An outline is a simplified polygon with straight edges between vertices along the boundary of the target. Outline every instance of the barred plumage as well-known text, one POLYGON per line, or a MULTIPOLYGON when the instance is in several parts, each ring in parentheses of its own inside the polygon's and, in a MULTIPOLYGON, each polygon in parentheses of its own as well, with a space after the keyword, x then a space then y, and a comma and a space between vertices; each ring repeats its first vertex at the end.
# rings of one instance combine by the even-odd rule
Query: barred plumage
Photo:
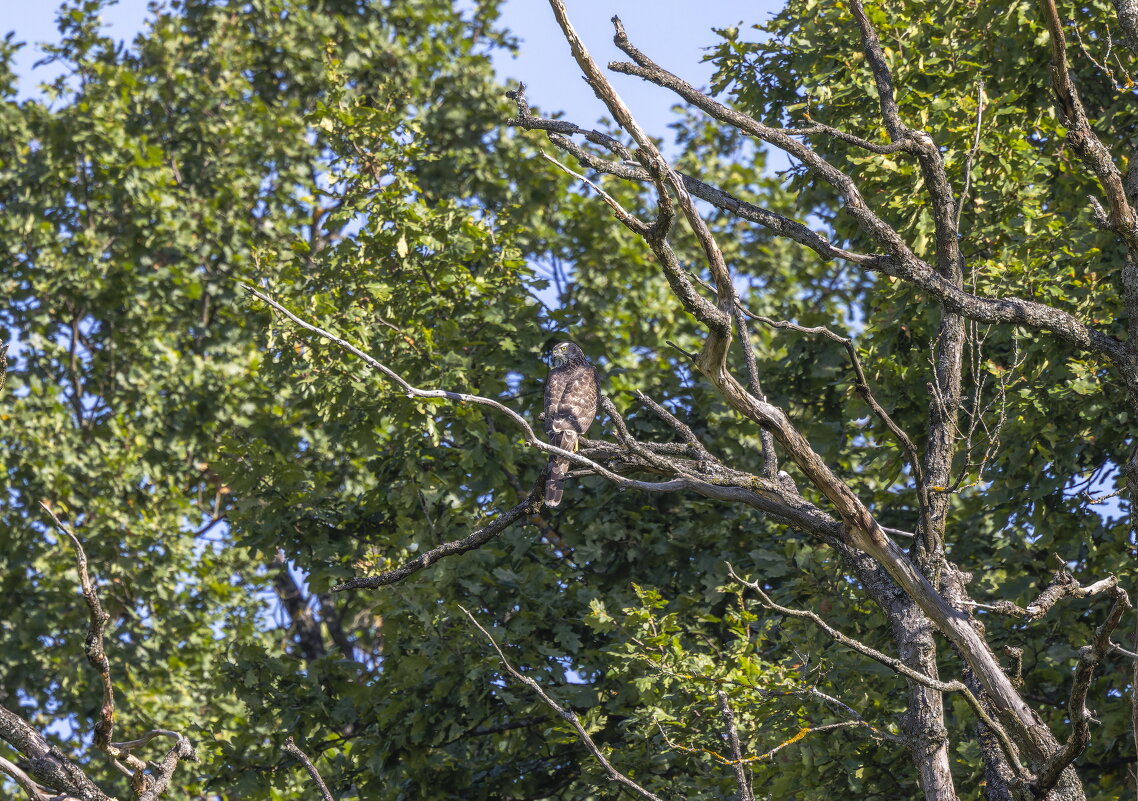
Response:
MULTIPOLYGON (((551 444, 573 453, 577 450, 579 439, 590 427, 596 414, 599 395, 599 378, 596 370, 576 344, 562 341, 552 349, 553 366, 548 376, 545 387, 544 425, 551 444)), ((555 456, 551 461, 545 491, 545 504, 550 507, 557 506, 563 499, 564 479, 569 470, 570 461, 555 456)))

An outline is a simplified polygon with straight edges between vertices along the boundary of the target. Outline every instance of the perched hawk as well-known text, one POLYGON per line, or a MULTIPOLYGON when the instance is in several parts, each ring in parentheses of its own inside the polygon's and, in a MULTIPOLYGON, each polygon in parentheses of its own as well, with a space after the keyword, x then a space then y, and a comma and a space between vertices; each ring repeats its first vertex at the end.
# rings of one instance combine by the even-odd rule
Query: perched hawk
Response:
MULTIPOLYGON (((544 425, 551 444, 571 452, 577 451, 579 437, 589 429, 596 414, 599 395, 599 381, 597 372, 578 345, 568 342, 556 344, 551 353, 553 366, 549 373, 545 386, 544 425)), ((545 505, 556 506, 562 501, 565 477, 571 465, 567 459, 554 457, 551 461, 545 489, 545 505)))

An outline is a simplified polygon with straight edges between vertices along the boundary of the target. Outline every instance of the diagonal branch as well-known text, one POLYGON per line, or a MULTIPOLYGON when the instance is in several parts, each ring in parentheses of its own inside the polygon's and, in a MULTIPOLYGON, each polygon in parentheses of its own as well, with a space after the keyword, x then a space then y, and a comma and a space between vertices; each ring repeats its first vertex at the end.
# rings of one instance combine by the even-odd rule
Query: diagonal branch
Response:
POLYGON ((290 735, 281 749, 299 761, 313 780, 321 794, 323 801, 336 801, 312 761, 295 743, 294 739, 290 735))
MULTIPOLYGON (((693 303, 694 288, 683 273, 678 270, 679 265, 666 241, 667 225, 645 238, 660 259, 670 284, 683 290, 686 294, 680 294, 686 309, 707 325, 709 335, 700 358, 721 369, 726 361, 731 335, 731 304, 734 288, 725 260, 706 223, 699 214, 679 175, 672 169, 649 136, 644 132, 590 54, 569 20, 563 0, 549 0, 551 8, 575 59, 595 93, 605 104, 618 124, 631 135, 638 147, 637 158, 653 178, 662 212, 669 209, 668 191, 673 192, 678 204, 703 251, 720 298, 718 310, 701 297, 693 303)), ((624 35, 623 29, 618 18, 613 17, 618 42, 624 35)))
POLYGON ((445 543, 429 550, 399 567, 374 576, 358 577, 332 587, 332 591, 338 592, 354 589, 371 589, 396 583, 448 556, 460 554, 480 547, 500 534, 511 525, 535 513, 541 508, 544 488, 544 473, 526 498, 482 528, 478 529, 462 539, 445 543))
POLYGON ((71 795, 83 801, 115 801, 90 780, 81 768, 73 762, 57 748, 49 743, 41 734, 19 716, 0 705, 0 737, 26 758, 26 770, 38 782, 71 795))
POLYGON ((438 398, 460 403, 472 403, 496 409, 512 420, 521 430, 525 444, 543 452, 563 457, 575 464, 588 468, 618 486, 650 492, 671 492, 691 490, 709 498, 748 505, 832 542, 840 538, 840 525, 825 513, 795 494, 790 494, 774 482, 734 471, 725 472, 723 477, 682 475, 667 481, 653 482, 628 478, 579 453, 567 451, 540 440, 529 423, 514 410, 495 400, 475 395, 445 390, 427 390, 414 387, 393 370, 346 341, 325 330, 303 320, 268 296, 250 287, 244 287, 248 293, 264 302, 300 327, 326 339, 359 358, 397 384, 408 397, 438 398))
POLYGON ((574 728, 578 738, 604 769, 610 780, 614 781, 648 801, 663 801, 660 797, 643 787, 615 768, 589 734, 576 714, 560 705, 533 679, 524 675, 511 665, 504 653, 489 633, 466 608, 460 605, 460 608, 491 645, 497 654, 503 667, 510 676, 530 688, 545 704, 574 728))

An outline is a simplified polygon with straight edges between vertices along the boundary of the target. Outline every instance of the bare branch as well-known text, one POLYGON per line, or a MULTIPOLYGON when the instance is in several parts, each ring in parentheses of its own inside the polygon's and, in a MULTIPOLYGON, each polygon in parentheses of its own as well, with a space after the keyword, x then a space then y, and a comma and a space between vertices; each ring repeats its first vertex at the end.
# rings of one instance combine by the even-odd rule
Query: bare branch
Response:
POLYGON ((663 801, 660 797, 646 789, 616 769, 607 758, 589 734, 575 713, 561 706, 534 680, 522 674, 510 664, 502 650, 489 633, 466 608, 460 605, 460 608, 487 640, 496 652, 503 667, 513 678, 530 688, 545 704, 574 728, 579 739, 603 768, 610 779, 649 801, 663 801))
MULTIPOLYGON (((709 333, 701 357, 711 364, 722 366, 725 362, 731 334, 731 305, 734 289, 724 258, 707 224, 698 213, 693 200, 677 173, 670 167, 650 137, 644 132, 591 56, 569 20, 563 0, 549 0, 551 8, 575 59, 595 93, 606 105, 618 124, 631 135, 638 147, 637 159, 653 178, 662 212, 669 208, 668 189, 672 191, 691 229, 704 252, 709 269, 720 296, 720 305, 717 309, 695 293, 666 242, 667 226, 663 224, 646 239, 660 260, 670 283, 688 310, 707 326, 709 333)), ((618 18, 613 18, 618 43, 625 35, 618 18)))
POLYGON ((354 589, 367 589, 394 584, 448 556, 459 554, 478 548, 497 536, 512 524, 536 512, 541 508, 544 488, 544 473, 527 497, 487 525, 473 532, 463 539, 445 543, 427 551, 396 569, 374 576, 358 577, 332 587, 334 593, 354 589))
POLYGON ((105 654, 104 641, 105 627, 110 617, 103 609, 96 589, 88 573, 86 554, 76 534, 59 519, 48 502, 42 500, 40 505, 50 517, 57 529, 68 537, 76 550, 77 568, 81 589, 88 607, 90 622, 85 647, 88 660, 98 672, 103 686, 103 700, 99 718, 94 727, 94 744, 103 752, 107 754, 118 769, 131 778, 131 784, 138 795, 138 801, 154 801, 167 791, 173 773, 181 759, 197 761, 196 752, 188 739, 177 733, 164 730, 157 730, 130 744, 132 748, 144 744, 158 734, 173 736, 176 742, 160 763, 147 775, 147 763, 130 753, 131 748, 123 748, 110 741, 114 725, 114 700, 109 661, 105 654))
POLYGON ((965 158, 963 170, 964 174, 963 187, 956 208, 955 224, 958 231, 959 230, 961 215, 971 187, 971 172, 974 160, 979 151, 985 94, 984 93, 984 81, 977 81, 977 109, 973 143, 965 158))
POLYGON ((1065 597, 1086 598, 1100 593, 1114 590, 1118 583, 1117 577, 1112 575, 1084 587, 1060 564, 1049 585, 1040 592, 1039 596, 1025 607, 1021 607, 1011 601, 1005 600, 990 604, 969 602, 970 605, 1015 617, 1020 617, 1030 622, 1040 619, 1057 603, 1065 597))
POLYGON ((718 690, 717 695, 732 756, 732 767, 734 771, 739 794, 740 801, 754 801, 754 796, 746 773, 737 730, 734 715, 725 692, 718 690))
MULTIPOLYGON (((1091 126, 1068 68, 1065 39, 1055 0, 1041 0, 1044 20, 1050 34, 1052 54, 1051 79, 1060 118, 1068 127, 1067 142, 1094 174, 1105 192, 1110 210, 1106 216, 1098 206, 1095 215, 1100 224, 1113 231, 1128 248, 1122 271, 1122 293, 1128 319, 1130 363, 1122 362, 1123 376, 1133 397, 1138 397, 1138 216, 1127 193, 1126 182, 1109 149, 1095 133, 1091 126)), ((1138 12, 1134 0, 1116 0, 1116 7, 1128 44, 1132 46, 1138 12)))
POLYGON ((183 760, 193 762, 199 761, 195 749, 188 739, 181 735, 175 733, 176 743, 152 769, 151 774, 143 784, 144 788, 138 797, 138 801, 156 801, 168 790, 172 776, 178 765, 183 760))
POLYGON ((884 124, 893 142, 908 141, 919 162, 932 205, 932 215, 936 231, 937 253, 937 270, 946 280, 959 287, 961 283, 961 262, 955 217, 956 207, 941 153, 932 138, 925 132, 910 128, 902 122, 894 94, 893 81, 877 34, 866 14, 861 0, 851 0, 850 8, 861 33, 864 52, 875 78, 884 124))
POLYGON ((806 117, 812 123, 808 126, 801 128, 783 128, 774 130, 793 136, 808 136, 818 134, 824 134, 879 155, 887 155, 901 152, 912 153, 915 149, 911 142, 904 140, 894 141, 887 144, 878 144, 814 120, 807 110, 806 117))
POLYGON ((772 328, 792 330, 802 333, 823 336, 843 346, 849 359, 855 374, 855 387, 859 394, 874 413, 887 427, 902 449, 914 473, 919 496, 924 493, 924 483, 921 463, 914 443, 879 403, 871 390, 853 340, 842 336, 823 326, 805 327, 786 321, 781 321, 755 314, 738 302, 738 309, 748 317, 772 328))
POLYGON ((71 801, 76 797, 68 795, 61 796, 47 790, 42 787, 26 773, 16 765, 7 759, 0 757, 0 771, 10 776, 32 801, 71 801))
POLYGON ((1108 224, 1126 243, 1133 253, 1138 247, 1138 218, 1126 195, 1122 173, 1117 167, 1109 150, 1093 131, 1068 68, 1065 39, 1055 0, 1042 0, 1043 17, 1050 34, 1052 54, 1051 77, 1058 111, 1063 122, 1069 127, 1067 141, 1097 177, 1105 192, 1110 208, 1108 224))
POLYGON ((522 430, 524 443, 544 452, 564 457, 573 463, 586 467, 618 486, 650 492, 672 492, 692 490, 708 498, 744 503, 811 532, 833 538, 836 534, 837 522, 800 498, 785 498, 785 490, 772 483, 738 473, 733 475, 747 477, 747 486, 732 485, 728 482, 717 483, 701 478, 682 477, 660 482, 641 481, 625 477, 582 455, 559 448, 540 440, 528 422, 515 411, 495 400, 479 396, 444 390, 427 390, 416 388, 388 367, 344 340, 318 327, 306 322, 266 295, 246 286, 245 290, 278 311, 299 326, 328 340, 361 359, 396 383, 408 397, 439 398, 461 403, 472 403, 496 409, 506 415, 522 430))
POLYGON ((81 590, 89 612, 89 629, 85 641, 85 651, 88 661, 98 672, 103 690, 103 698, 99 718, 94 727, 94 745, 107 754, 121 771, 135 781, 140 781, 147 764, 142 760, 116 748, 111 742, 114 726, 114 694, 110 671, 110 664, 105 652, 104 642, 105 628, 110 616, 103 610, 96 588, 88 575, 86 554, 78 538, 73 531, 60 520, 47 501, 41 501, 40 505, 49 516, 58 530, 68 537, 76 551, 77 569, 81 590))
MULTIPOLYGON (((790 239, 813 250, 820 256, 827 259, 841 259, 858 264, 872 264, 886 257, 861 254, 839 248, 803 224, 751 203, 684 173, 679 173, 686 190, 696 197, 737 216, 762 225, 777 235, 790 239)), ((635 163, 609 161, 590 153, 563 136, 551 132, 548 137, 553 144, 574 156, 582 166, 628 180, 643 182, 653 180, 647 170, 635 163)), ((515 118, 508 122, 530 130, 548 130, 545 125, 560 123, 560 120, 523 119, 515 118)), ((574 125, 575 132, 582 132, 591 141, 590 135, 602 136, 595 131, 585 131, 574 125)))
POLYGON ((115 747, 124 751, 131 751, 143 747, 148 744, 154 739, 158 737, 168 737, 176 741, 182 736, 173 731, 162 729, 156 729, 146 732, 142 737, 129 741, 112 743, 115 747))
POLYGON ((708 451, 689 426, 682 422, 663 407, 640 390, 636 390, 634 394, 638 401, 649 409, 674 430, 701 459, 718 462, 720 461, 708 451))
POLYGON ((310 758, 295 744, 294 739, 290 736, 286 740, 282 750, 302 763, 319 790, 324 801, 336 801, 310 758))
POLYGON ((90 780, 81 768, 50 743, 29 724, 13 712, 0 705, 0 738, 7 742, 27 759, 26 770, 40 783, 71 795, 83 801, 115 801, 90 780))
POLYGON ((613 211, 618 220, 631 230, 643 236, 650 234, 651 227, 628 212, 612 197, 595 183, 579 173, 574 171, 549 155, 543 150, 538 152, 541 157, 552 163, 571 176, 581 181, 596 191, 601 198, 613 211))
POLYGON ((1080 657, 1075 672, 1068 704, 1068 717, 1071 723, 1072 730, 1066 742, 1051 758, 1041 771, 1033 789, 1038 797, 1045 797, 1058 781, 1061 774, 1086 748, 1090 740, 1090 723, 1092 714, 1085 704, 1096 667, 1111 648, 1110 637, 1124 614, 1131 606, 1127 593, 1119 587, 1111 587, 1111 593, 1114 597, 1114 603, 1105 621, 1097 628, 1092 643, 1080 649, 1080 657))
MULTIPOLYGON (((114 725, 114 696, 110 673, 110 665, 104 649, 104 635, 109 616, 102 608, 98 594, 88 574, 86 554, 78 538, 71 529, 59 520, 48 501, 41 501, 40 506, 49 516, 58 530, 70 540, 76 552, 76 563, 80 587, 89 611, 89 629, 85 642, 86 658, 99 674, 103 689, 103 700, 99 720, 95 725, 95 745, 107 752, 114 725)), ((145 768, 145 764, 131 765, 136 769, 145 768)))

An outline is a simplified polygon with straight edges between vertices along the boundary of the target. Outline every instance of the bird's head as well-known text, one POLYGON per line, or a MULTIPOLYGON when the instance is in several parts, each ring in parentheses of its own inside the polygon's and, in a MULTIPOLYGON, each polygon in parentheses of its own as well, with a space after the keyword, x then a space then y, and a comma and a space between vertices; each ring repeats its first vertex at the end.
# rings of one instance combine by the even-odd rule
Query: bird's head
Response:
POLYGON ((560 367, 572 362, 580 362, 584 361, 584 355, 580 348, 575 344, 571 342, 561 342, 554 346, 551 351, 551 360, 554 367, 560 367))

